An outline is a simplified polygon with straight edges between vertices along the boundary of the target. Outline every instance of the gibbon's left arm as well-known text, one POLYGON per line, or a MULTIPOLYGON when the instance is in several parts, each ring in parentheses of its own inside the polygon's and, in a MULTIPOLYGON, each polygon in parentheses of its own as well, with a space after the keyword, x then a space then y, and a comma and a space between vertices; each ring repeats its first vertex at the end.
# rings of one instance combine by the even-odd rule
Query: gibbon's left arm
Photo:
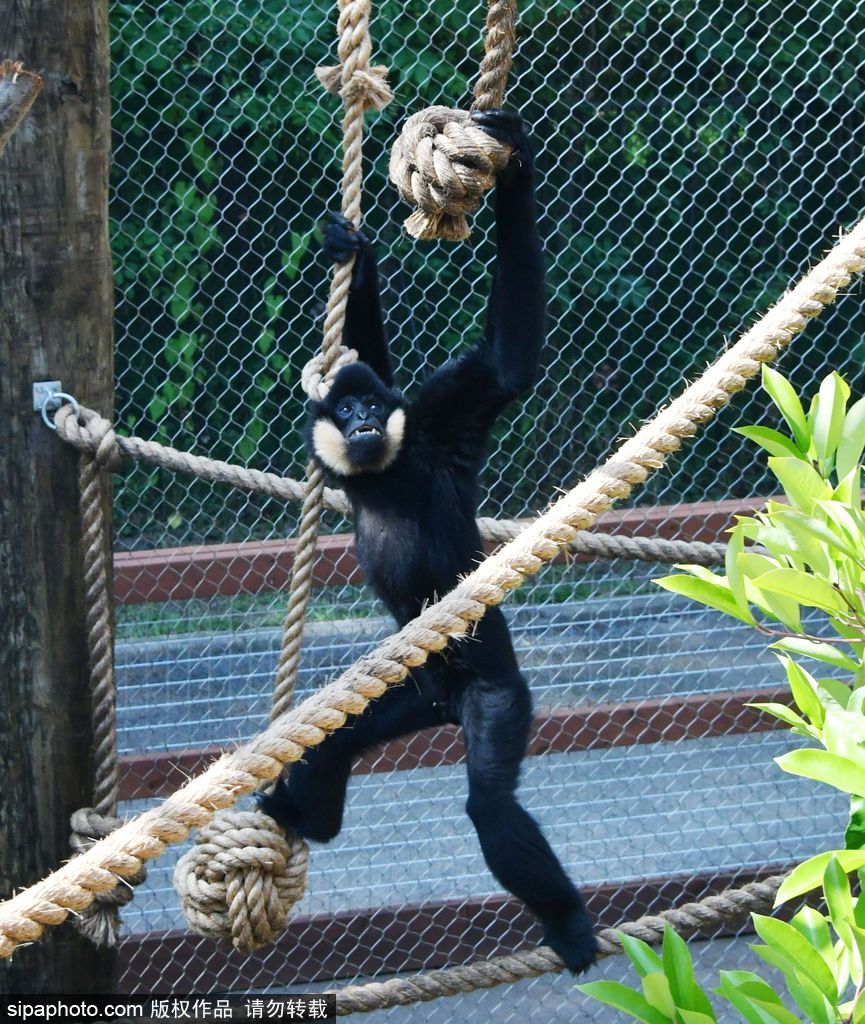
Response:
POLYGON ((371 243, 364 233, 355 229, 351 222, 339 212, 328 212, 323 249, 328 259, 344 264, 354 253, 355 259, 347 304, 343 341, 344 346, 356 349, 360 361, 366 363, 387 387, 392 387, 394 383, 388 344, 383 322, 377 264, 371 243))
POLYGON ((498 110, 473 114, 476 124, 515 149, 507 167, 498 175, 495 189, 496 237, 497 253, 484 338, 477 346, 445 363, 423 384, 414 407, 417 429, 434 454, 462 456, 473 466, 483 456, 488 435, 498 415, 509 402, 528 391, 537 379, 538 362, 545 335, 545 294, 543 261, 537 225, 534 166, 526 134, 520 116, 498 110))

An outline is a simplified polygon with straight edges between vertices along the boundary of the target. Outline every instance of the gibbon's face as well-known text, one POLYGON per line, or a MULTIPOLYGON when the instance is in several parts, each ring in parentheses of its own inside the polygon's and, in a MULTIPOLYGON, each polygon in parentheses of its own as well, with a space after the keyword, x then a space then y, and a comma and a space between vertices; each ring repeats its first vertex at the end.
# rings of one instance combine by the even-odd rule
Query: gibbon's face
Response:
POLYGON ((402 446, 405 423, 405 415, 400 397, 382 383, 374 372, 362 364, 354 364, 341 370, 326 398, 317 404, 312 431, 312 443, 315 454, 324 465, 337 475, 347 476, 384 470, 395 460, 402 446))

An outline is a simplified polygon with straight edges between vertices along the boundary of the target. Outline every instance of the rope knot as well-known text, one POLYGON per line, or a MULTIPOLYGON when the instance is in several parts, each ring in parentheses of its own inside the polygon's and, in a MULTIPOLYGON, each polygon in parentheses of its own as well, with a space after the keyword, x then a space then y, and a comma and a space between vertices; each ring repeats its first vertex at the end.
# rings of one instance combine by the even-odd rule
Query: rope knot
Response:
MULTIPOLYGON (((134 888, 146 881, 146 868, 142 863, 137 871, 124 877, 123 881, 108 892, 96 892, 92 902, 75 917, 75 925, 78 931, 98 947, 113 946, 117 944, 121 924, 119 910, 134 898, 134 888)), ((74 854, 83 853, 97 842, 109 835, 123 824, 123 819, 100 814, 93 808, 80 808, 72 814, 70 820, 71 830, 70 845, 74 854)))
POLYGON ((309 847, 302 838, 286 833, 266 813, 255 811, 221 811, 198 834, 195 845, 178 861, 174 874, 174 885, 180 898, 181 909, 190 928, 202 935, 233 946, 241 952, 248 953, 275 940, 284 928, 291 908, 305 894, 309 847))
POLYGON ((406 231, 415 238, 458 240, 467 238, 470 233, 466 215, 478 209, 484 191, 493 186, 496 174, 506 166, 511 150, 473 124, 470 112, 434 106, 410 116, 392 150, 389 171, 391 180, 405 200, 419 207, 405 222, 406 231))
POLYGON ((371 109, 381 111, 392 100, 393 94, 387 81, 388 67, 381 65, 355 69, 344 86, 342 81, 343 71, 343 64, 332 66, 321 66, 315 69, 315 74, 321 84, 329 93, 340 96, 346 105, 360 99, 364 111, 371 109))
POLYGON ((335 377, 340 369, 356 361, 358 357, 357 351, 340 345, 338 353, 328 369, 324 370, 326 354, 322 351, 313 356, 303 368, 301 376, 301 385, 308 397, 315 401, 322 401, 328 393, 335 377))
POLYGON ((64 405, 55 413, 54 424, 60 436, 79 450, 92 454, 101 467, 108 471, 117 472, 124 466, 125 456, 119 444, 112 424, 93 410, 82 408, 79 415, 75 415, 72 405, 64 405))

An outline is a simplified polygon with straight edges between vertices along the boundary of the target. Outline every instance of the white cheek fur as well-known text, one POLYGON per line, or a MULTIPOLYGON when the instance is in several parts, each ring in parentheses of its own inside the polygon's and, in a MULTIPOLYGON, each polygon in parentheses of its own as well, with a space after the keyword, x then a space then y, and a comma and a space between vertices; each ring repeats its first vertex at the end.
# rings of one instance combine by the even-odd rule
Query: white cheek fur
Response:
POLYGON ((319 418, 314 424, 312 436, 313 449, 316 455, 326 467, 338 475, 347 476, 352 475, 355 471, 348 459, 347 452, 347 444, 341 432, 331 421, 325 418, 319 418))
POLYGON ((405 412, 398 408, 388 418, 385 427, 386 450, 383 459, 376 465, 361 467, 353 465, 349 460, 347 450, 347 443, 340 430, 328 419, 322 417, 315 422, 312 434, 312 441, 315 454, 328 469, 341 476, 350 476, 365 472, 381 471, 391 464, 399 453, 403 443, 405 427, 405 412))

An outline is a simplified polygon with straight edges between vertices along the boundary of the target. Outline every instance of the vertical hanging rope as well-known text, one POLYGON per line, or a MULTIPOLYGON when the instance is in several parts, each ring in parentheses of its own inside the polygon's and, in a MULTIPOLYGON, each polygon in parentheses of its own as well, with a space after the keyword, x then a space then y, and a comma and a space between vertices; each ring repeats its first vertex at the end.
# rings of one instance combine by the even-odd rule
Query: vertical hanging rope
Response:
MULTIPOLYGON (((111 599, 112 570, 110 538, 105 516, 108 501, 105 472, 117 469, 113 432, 109 426, 100 441, 96 456, 81 454, 79 475, 80 505, 88 649, 91 686, 92 729, 94 737, 94 806, 79 809, 71 817, 71 849, 80 854, 123 823, 117 816, 118 777, 116 717, 116 686, 111 599)), ((78 930, 98 946, 116 945, 120 928, 119 909, 133 898, 133 888, 146 878, 146 869, 142 868, 135 876, 109 893, 101 894, 74 920, 78 930)))
MULTIPOLYGON (((248 952, 273 941, 283 929, 291 908, 305 893, 309 849, 302 838, 285 833, 266 813, 256 811, 222 811, 199 833, 195 847, 179 861, 173 878, 187 922, 194 930, 248 952)), ((361 225, 362 157, 364 110, 374 107, 380 110, 390 98, 383 67, 370 68, 372 46, 369 30, 371 0, 339 0, 338 35, 339 67, 316 69, 318 78, 329 91, 338 91, 344 101, 342 212, 355 226, 361 225)), ((314 560, 324 497, 324 474, 312 460, 307 465, 307 476, 279 661, 274 686, 271 713, 272 722, 290 708, 298 674, 306 614, 312 590, 314 560)), ((317 399, 323 397, 336 370, 357 358, 355 353, 341 345, 354 260, 334 266, 320 352, 304 369, 301 382, 308 396, 317 399)))
POLYGON ((484 44, 485 53, 480 65, 479 76, 473 89, 474 99, 471 109, 480 111, 502 107, 507 78, 512 64, 513 49, 515 44, 516 0, 490 0, 488 8, 484 44))
MULTIPOLYGON (((391 98, 385 80, 386 68, 370 68, 372 45, 369 29, 370 0, 340 0, 337 31, 340 65, 334 68, 320 68, 315 72, 325 88, 332 92, 336 83, 345 105, 343 124, 343 167, 341 211, 353 225, 360 227, 363 171, 362 148, 365 110, 374 107, 380 110, 391 98)), ((273 698, 271 721, 289 709, 296 682, 306 613, 312 588, 312 572, 324 493, 324 476, 319 466, 311 460, 307 466, 307 481, 283 634, 283 640, 273 698)), ((303 388, 311 398, 319 399, 326 393, 331 374, 356 358, 356 353, 341 346, 354 259, 353 255, 347 263, 334 265, 320 354, 305 367, 302 379, 303 388)))

